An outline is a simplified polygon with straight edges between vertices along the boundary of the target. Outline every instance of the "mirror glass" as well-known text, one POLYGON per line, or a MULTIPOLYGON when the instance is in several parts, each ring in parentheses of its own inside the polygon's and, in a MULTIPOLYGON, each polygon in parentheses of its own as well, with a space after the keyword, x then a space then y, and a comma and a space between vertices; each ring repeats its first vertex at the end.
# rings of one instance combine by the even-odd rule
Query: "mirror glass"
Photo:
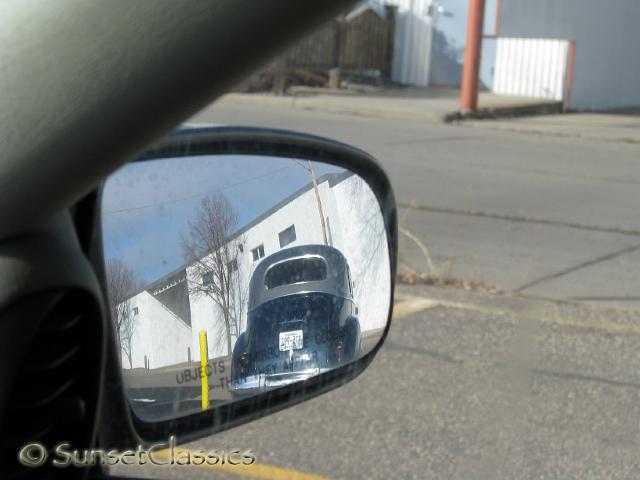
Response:
POLYGON ((390 263, 383 217, 374 193, 362 178, 341 167, 300 159, 242 155, 214 155, 162 159, 131 163, 114 173, 104 185, 102 201, 102 228, 107 283, 112 317, 117 329, 126 393, 136 415, 147 422, 189 414, 306 379, 355 360, 369 352, 378 342, 386 325, 390 299, 390 263))

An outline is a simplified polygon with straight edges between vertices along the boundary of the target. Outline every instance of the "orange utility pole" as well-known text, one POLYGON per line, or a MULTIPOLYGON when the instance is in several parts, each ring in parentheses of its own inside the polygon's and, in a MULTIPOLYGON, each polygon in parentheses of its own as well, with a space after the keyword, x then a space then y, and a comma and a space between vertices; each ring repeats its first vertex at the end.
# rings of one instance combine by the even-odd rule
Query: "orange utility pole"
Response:
POLYGON ((481 46, 483 31, 483 25, 485 6, 485 0, 469 0, 469 6, 463 70, 461 89, 461 110, 463 113, 477 110, 478 102, 478 94, 479 74, 481 51, 481 46))
POLYGON ((571 97, 573 89, 574 78, 575 62, 575 56, 576 42, 572 40, 569 45, 567 64, 567 68, 565 80, 565 96, 564 100, 563 109, 565 112, 569 111, 571 104, 571 97))

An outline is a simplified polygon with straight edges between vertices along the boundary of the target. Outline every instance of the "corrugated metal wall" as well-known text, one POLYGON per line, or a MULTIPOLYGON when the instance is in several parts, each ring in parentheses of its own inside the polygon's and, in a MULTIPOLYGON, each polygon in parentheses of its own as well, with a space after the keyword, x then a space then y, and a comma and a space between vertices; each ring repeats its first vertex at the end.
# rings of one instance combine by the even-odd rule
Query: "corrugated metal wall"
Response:
POLYGON ((493 87, 494 92, 500 94, 541 98, 562 101, 565 93, 565 81, 569 44, 568 40, 523 38, 498 38, 497 43, 493 87))
POLYGON ((383 11, 383 4, 398 6, 395 28, 393 60, 391 77, 393 81, 403 84, 423 87, 428 86, 431 56, 432 32, 432 19, 428 11, 433 0, 370 0, 366 3, 383 11))
POLYGON ((574 80, 571 98, 571 107, 577 109, 604 109, 640 106, 640 91, 638 87, 640 75, 640 29, 638 23, 640 16, 640 0, 502 0, 499 35, 506 37, 537 38, 566 38, 576 43, 574 80))

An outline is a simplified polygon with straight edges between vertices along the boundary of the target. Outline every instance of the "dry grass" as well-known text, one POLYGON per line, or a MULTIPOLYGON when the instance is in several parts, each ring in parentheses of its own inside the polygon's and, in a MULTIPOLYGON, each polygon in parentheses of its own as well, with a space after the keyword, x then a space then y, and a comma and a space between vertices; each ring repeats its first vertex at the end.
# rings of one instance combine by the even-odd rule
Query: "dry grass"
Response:
POLYGON ((441 287, 446 287, 494 294, 505 293, 495 287, 479 282, 464 280, 447 277, 434 276, 422 273, 398 273, 397 278, 398 283, 409 285, 425 285, 441 287))

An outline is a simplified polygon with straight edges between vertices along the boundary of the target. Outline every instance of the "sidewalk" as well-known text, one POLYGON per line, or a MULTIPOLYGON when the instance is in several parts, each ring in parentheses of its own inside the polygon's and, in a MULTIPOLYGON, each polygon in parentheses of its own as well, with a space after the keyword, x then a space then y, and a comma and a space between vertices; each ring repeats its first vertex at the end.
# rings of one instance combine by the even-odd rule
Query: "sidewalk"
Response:
POLYGON ((221 98, 220 102, 259 105, 284 109, 292 108, 419 123, 434 123, 451 122, 455 125, 559 137, 566 137, 636 144, 640 143, 640 116, 637 111, 604 113, 539 114, 557 108, 559 104, 541 99, 500 95, 489 92, 480 92, 479 107, 486 116, 499 118, 455 120, 459 106, 459 90, 447 87, 407 88, 361 91, 298 87, 292 89, 293 95, 279 96, 268 94, 257 94, 231 93, 221 98), (538 113, 531 116, 518 116, 534 109, 538 113))
MULTIPOLYGON (((357 92, 346 90, 312 89, 299 88, 293 90, 294 95, 278 96, 270 94, 246 94, 234 93, 224 96, 223 100, 227 102, 247 103, 284 108, 296 108, 308 110, 316 110, 335 113, 427 123, 442 122, 459 110, 459 89, 445 87, 431 87, 427 88, 406 88, 388 89, 381 91, 357 92)), ((491 110, 550 105, 549 101, 532 98, 497 95, 490 92, 481 92, 479 99, 480 108, 491 110)))

